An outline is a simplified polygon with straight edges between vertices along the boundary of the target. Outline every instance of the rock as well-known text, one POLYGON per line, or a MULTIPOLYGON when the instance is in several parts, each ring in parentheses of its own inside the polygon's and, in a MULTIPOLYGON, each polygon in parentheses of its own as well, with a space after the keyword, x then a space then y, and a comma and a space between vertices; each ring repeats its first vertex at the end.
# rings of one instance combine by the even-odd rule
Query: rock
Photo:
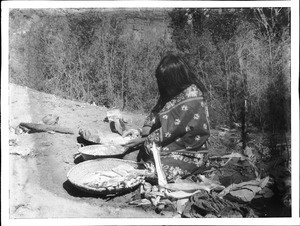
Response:
POLYGON ((117 120, 122 119, 122 115, 119 109, 111 109, 113 110, 108 110, 107 113, 107 117, 109 121, 119 121, 117 120))
POLYGON ((32 149, 27 147, 16 146, 11 148, 10 149, 10 154, 12 154, 24 156, 28 156, 32 151, 32 149))
POLYGON ((18 144, 17 145, 17 140, 15 139, 9 139, 9 146, 17 146, 18 144))
POLYGON ((58 124, 59 118, 59 116, 53 114, 49 114, 42 118, 43 123, 47 125, 54 125, 58 124))

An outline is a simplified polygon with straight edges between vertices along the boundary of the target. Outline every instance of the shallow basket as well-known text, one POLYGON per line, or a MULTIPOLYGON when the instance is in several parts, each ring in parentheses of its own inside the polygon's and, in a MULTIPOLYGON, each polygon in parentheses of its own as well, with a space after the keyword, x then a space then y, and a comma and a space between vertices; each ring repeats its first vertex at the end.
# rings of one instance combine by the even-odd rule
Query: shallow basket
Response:
POLYGON ((114 133, 104 133, 103 131, 103 133, 91 135, 89 136, 81 135, 81 138, 88 142, 92 144, 113 145, 125 145, 130 139, 130 137, 122 137, 121 135, 114 133))
POLYGON ((141 183, 142 182, 138 181, 129 187, 123 188, 95 188, 90 187, 81 183, 82 180, 85 176, 97 171, 108 171, 122 164, 127 164, 137 169, 143 169, 143 167, 138 167, 144 165, 136 163, 138 162, 112 158, 107 158, 105 159, 99 159, 91 160, 80 163, 69 170, 67 177, 70 182, 76 187, 81 190, 93 194, 100 195, 104 195, 113 194, 117 195, 121 193, 125 193, 130 191, 137 187, 141 183))
POLYGON ((82 156, 84 160, 90 160, 100 158, 102 158, 117 157, 122 155, 122 154, 128 149, 120 145, 88 145, 90 146, 86 146, 79 148, 79 152, 82 156))

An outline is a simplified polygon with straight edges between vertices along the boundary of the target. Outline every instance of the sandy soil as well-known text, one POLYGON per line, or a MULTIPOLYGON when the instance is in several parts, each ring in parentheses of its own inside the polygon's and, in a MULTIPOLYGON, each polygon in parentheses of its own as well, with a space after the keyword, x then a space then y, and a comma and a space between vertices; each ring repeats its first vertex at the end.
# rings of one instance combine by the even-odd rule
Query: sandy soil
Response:
MULTIPOLYGON (((67 173, 74 166, 79 163, 78 158, 74 160, 74 155, 78 153, 78 129, 98 129, 104 134, 112 134, 108 123, 104 122, 108 108, 64 99, 13 84, 9 84, 9 124, 10 128, 9 137, 11 144, 9 148, 9 216, 12 219, 78 218, 164 218, 179 217, 172 211, 167 211, 157 214, 153 208, 145 208, 130 206, 128 202, 139 197, 139 189, 123 195, 113 198, 94 196, 77 190, 67 179, 67 173), (22 122, 42 123, 42 118, 49 114, 55 114, 59 116, 59 125, 71 129, 75 134, 51 133, 47 132, 15 134, 15 128, 22 122)), ((142 126, 145 115, 122 112, 128 122, 128 128, 136 128, 142 126)), ((291 213, 283 213, 282 204, 275 206, 270 202, 261 212, 272 207, 272 213, 268 212, 267 216, 289 216, 291 213)), ((124 157, 124 159, 136 160, 136 152, 124 157)))
MULTIPOLYGON (((131 200, 134 195, 137 195, 137 191, 109 200, 78 192, 67 180, 66 176, 68 171, 76 164, 74 160, 73 155, 77 153, 78 147, 77 142, 78 132, 79 128, 97 128, 104 132, 110 132, 109 125, 102 120, 106 117, 107 108, 63 99, 13 84, 9 84, 9 99, 10 97, 9 116, 10 129, 9 140, 16 140, 16 146, 9 146, 9 160, 10 218, 67 218, 78 217, 82 218, 107 217, 132 217, 136 218, 141 217, 172 217, 172 213, 161 215, 157 214, 152 210, 148 210, 131 206, 126 203, 131 200), (20 122, 26 122, 41 123, 41 119, 48 114, 56 114, 60 116, 59 125, 70 128, 75 131, 75 135, 56 133, 52 134, 47 132, 16 135, 14 129, 18 126, 20 122)), ((133 127, 142 124, 144 117, 143 115, 131 114, 125 114, 129 120, 129 126, 133 127)))

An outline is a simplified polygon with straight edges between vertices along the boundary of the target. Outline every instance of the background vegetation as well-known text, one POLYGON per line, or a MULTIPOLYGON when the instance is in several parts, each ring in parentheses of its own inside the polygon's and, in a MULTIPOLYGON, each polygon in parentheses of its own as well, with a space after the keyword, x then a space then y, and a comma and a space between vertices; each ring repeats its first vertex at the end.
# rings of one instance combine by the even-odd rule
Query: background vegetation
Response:
MULTIPOLYGON (((187 59, 208 89, 208 99, 212 126, 221 125, 233 126, 239 123, 245 132, 247 125, 252 125, 261 130, 274 131, 290 130, 290 8, 248 8, 246 9, 175 9, 166 11, 164 23, 168 23, 169 27, 166 31, 171 39, 160 33, 155 34, 157 38, 147 39, 145 35, 137 40, 133 32, 128 32, 125 20, 121 13, 108 12, 97 10, 74 11, 62 10, 28 10, 14 9, 10 13, 10 82, 26 86, 63 97, 112 107, 116 107, 130 111, 150 111, 158 97, 154 71, 162 56, 168 51, 180 53, 187 59)), ((153 18, 146 21, 151 24, 153 18)))

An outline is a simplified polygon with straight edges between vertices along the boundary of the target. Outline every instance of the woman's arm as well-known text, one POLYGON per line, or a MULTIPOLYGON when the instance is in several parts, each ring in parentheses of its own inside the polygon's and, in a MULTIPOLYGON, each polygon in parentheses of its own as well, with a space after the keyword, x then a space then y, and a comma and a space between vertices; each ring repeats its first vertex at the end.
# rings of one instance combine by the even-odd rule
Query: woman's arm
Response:
POLYGON ((143 145, 145 140, 146 140, 147 137, 137 137, 139 138, 135 138, 128 141, 124 146, 127 147, 136 147, 140 145, 143 145))
MULTIPOLYGON (((152 127, 147 126, 143 126, 142 129, 139 130, 140 134, 140 136, 134 139, 132 139, 128 142, 127 142, 125 146, 128 147, 133 147, 143 144, 150 132, 151 128, 152 127)), ((124 135, 123 133, 123 137, 127 136, 133 133, 131 132, 133 131, 127 131, 124 135)))

